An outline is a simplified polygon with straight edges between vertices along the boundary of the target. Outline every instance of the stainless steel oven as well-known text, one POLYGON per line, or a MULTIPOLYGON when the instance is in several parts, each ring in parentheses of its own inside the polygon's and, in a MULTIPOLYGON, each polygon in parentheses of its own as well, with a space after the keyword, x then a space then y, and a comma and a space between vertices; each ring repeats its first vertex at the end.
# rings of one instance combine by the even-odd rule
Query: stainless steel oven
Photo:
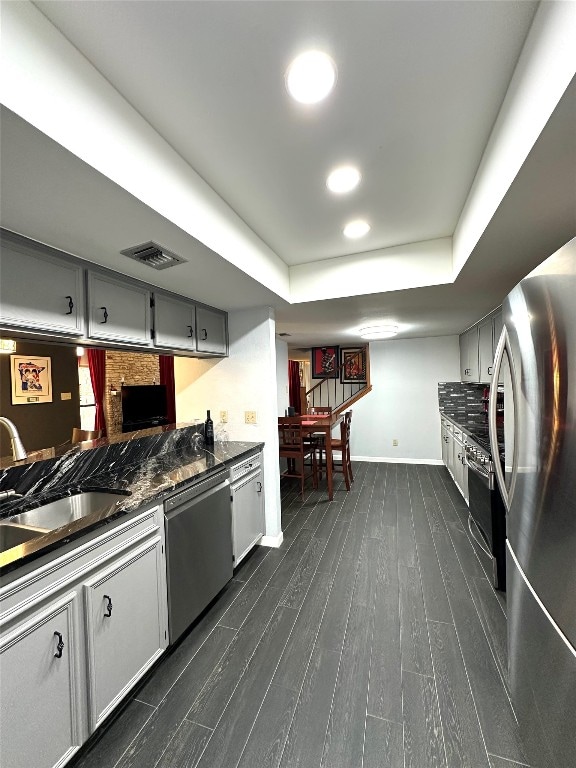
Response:
POLYGON ((492 561, 492 580, 495 588, 505 592, 506 586, 506 522, 505 509, 496 482, 494 467, 491 455, 476 443, 468 442, 465 449, 465 459, 468 469, 469 514, 468 521, 470 533, 480 547, 492 561))
POLYGON ((228 470, 224 468, 213 475, 174 495, 165 502, 166 555, 167 565, 169 636, 171 644, 176 641, 233 576, 231 520, 231 503, 228 470))

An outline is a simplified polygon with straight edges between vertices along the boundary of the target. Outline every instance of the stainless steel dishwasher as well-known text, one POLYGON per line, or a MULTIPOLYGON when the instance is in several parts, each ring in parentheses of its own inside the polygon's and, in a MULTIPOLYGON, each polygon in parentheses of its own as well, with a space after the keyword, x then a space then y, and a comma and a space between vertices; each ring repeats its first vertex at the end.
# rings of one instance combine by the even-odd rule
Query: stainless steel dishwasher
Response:
POLYGON ((168 595, 169 638, 172 645, 233 576, 231 523, 231 503, 228 470, 224 468, 215 474, 176 494, 165 502, 166 544, 168 595))

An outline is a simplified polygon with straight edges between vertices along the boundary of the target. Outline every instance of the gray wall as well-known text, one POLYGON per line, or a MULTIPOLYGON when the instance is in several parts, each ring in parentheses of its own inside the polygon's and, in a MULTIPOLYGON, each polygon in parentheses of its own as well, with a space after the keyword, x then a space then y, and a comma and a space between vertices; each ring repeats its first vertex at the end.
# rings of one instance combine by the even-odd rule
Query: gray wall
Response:
POLYGON ((370 364, 372 392, 352 406, 353 414, 351 429, 351 452, 353 457, 377 460, 421 462, 441 462, 441 447, 438 399, 438 382, 459 380, 459 336, 437 337, 378 341, 370 343, 370 364), (398 439, 398 447, 393 446, 393 439, 398 439))
MULTIPOLYGON (((75 347, 53 344, 43 344, 18 340, 16 354, 51 357, 53 402, 47 403, 11 405, 10 355, 0 355, 0 414, 10 419, 16 424, 26 450, 30 451, 55 446, 70 440, 73 427, 80 426, 78 368, 77 356, 75 347), (60 396, 61 392, 71 392, 71 400, 61 400, 60 396)), ((11 447, 6 430, 1 427, 0 436, 0 457, 11 457, 11 447)))

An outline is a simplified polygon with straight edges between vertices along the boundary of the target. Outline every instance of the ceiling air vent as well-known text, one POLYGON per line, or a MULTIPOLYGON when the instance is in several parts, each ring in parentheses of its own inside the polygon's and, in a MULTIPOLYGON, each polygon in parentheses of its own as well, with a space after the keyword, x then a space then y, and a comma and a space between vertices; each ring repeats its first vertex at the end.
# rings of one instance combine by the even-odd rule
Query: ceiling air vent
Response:
POLYGON ((143 264, 158 270, 166 269, 177 264, 186 262, 186 259, 176 255, 162 246, 151 241, 149 242, 122 250, 120 253, 143 264))

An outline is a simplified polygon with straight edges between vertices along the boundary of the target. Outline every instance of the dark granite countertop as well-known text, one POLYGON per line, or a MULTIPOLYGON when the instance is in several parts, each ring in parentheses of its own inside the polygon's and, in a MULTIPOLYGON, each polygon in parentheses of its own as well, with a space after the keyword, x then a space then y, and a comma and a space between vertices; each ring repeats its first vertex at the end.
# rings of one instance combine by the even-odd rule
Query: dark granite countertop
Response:
POLYGON ((188 448, 161 454, 143 461, 128 463, 93 476, 81 483, 51 487, 49 491, 28 494, 3 503, 0 508, 0 519, 5 520, 11 516, 43 505, 81 491, 111 490, 130 492, 120 502, 112 501, 109 508, 74 521, 69 524, 41 535, 27 542, 0 553, 0 575, 10 572, 22 565, 53 551, 101 526, 108 525, 146 505, 163 502, 168 496, 194 482, 228 466, 262 448, 264 443, 230 441, 223 443, 217 443, 212 451, 199 449, 197 445, 192 445, 188 448))
MULTIPOLYGON (((488 421, 488 414, 483 412, 471 413, 452 413, 441 409, 439 414, 447 418, 464 432, 482 448, 491 454, 488 421)), ((497 430, 499 446, 502 452, 504 445, 503 420, 500 416, 497 421, 497 430)))

